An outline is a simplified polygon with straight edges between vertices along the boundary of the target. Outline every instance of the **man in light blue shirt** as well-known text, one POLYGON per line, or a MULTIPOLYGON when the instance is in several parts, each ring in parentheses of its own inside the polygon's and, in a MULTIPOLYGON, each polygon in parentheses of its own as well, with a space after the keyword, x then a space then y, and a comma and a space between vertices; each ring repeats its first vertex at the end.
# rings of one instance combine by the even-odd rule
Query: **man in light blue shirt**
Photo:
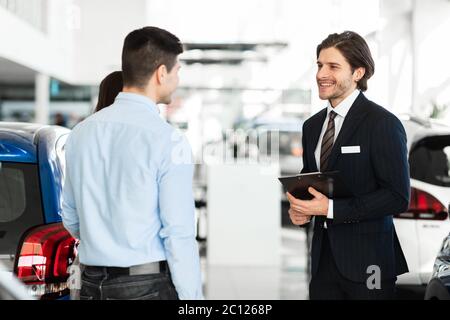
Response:
POLYGON ((66 176, 63 194, 62 218, 64 225, 72 235, 80 239, 79 252, 80 263, 86 266, 82 276, 81 299, 203 299, 198 248, 195 238, 195 221, 192 188, 193 166, 190 147, 185 138, 160 117, 156 103, 170 103, 172 94, 178 85, 178 55, 183 51, 179 39, 167 31, 153 27, 146 27, 132 32, 126 37, 122 55, 122 63, 124 87, 112 105, 89 117, 74 128, 66 144, 66 176))

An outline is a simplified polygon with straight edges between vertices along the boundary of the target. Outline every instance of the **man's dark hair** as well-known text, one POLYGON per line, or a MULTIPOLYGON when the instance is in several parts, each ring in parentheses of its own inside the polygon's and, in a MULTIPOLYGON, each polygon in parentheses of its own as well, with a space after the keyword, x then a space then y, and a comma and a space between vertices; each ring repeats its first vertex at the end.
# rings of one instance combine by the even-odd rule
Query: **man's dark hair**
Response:
POLYGON ((357 86, 361 91, 367 91, 367 80, 374 74, 375 68, 374 62, 369 48, 365 40, 357 33, 350 31, 345 31, 340 34, 335 33, 330 35, 318 45, 316 53, 318 58, 322 49, 326 49, 332 47, 338 49, 350 65, 353 73, 357 68, 361 67, 365 68, 365 75, 358 81, 357 86))
POLYGON ((176 63, 177 56, 183 52, 183 48, 181 42, 176 36, 165 30, 155 27, 145 27, 133 31, 128 34, 125 39, 122 54, 122 64, 123 80, 124 86, 133 86, 143 88, 153 74, 161 65, 165 65, 169 73, 176 63))

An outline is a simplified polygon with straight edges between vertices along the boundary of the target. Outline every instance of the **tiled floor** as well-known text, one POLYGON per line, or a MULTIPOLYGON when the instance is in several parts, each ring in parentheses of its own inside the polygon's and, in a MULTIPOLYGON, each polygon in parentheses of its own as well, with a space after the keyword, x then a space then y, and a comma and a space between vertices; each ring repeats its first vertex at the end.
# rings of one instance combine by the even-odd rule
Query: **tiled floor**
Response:
POLYGON ((255 267, 217 266, 208 266, 205 257, 202 257, 202 265, 204 280, 204 291, 206 299, 216 299, 231 300, 252 299, 261 300, 266 299, 270 300, 307 299, 308 295, 306 273, 306 254, 305 235, 304 231, 297 228, 282 228, 282 262, 280 267, 255 267))

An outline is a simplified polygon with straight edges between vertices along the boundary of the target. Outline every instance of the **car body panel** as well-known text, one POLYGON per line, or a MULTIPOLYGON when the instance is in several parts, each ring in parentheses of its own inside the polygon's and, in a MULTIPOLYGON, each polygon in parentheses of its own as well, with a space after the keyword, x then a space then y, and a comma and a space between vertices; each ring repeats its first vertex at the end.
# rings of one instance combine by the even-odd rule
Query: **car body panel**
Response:
POLYGON ((42 200, 44 209, 45 221, 47 223, 60 222, 61 220, 59 213, 62 201, 62 191, 64 174, 63 169, 63 164, 58 157, 57 151, 57 142, 64 137, 68 136, 70 130, 63 128, 57 128, 53 127, 43 129, 39 134, 38 150, 41 190, 45 190, 42 194, 42 200))
MULTIPOLYGON (((0 163, 9 163, 9 166, 25 164, 35 166, 34 170, 37 179, 35 184, 36 188, 40 188, 37 199, 40 199, 41 215, 39 223, 33 220, 32 224, 24 226, 28 229, 41 224, 49 224, 61 221, 60 213, 62 200, 62 190, 64 178, 64 144, 71 130, 62 127, 24 123, 16 123, 0 122, 0 163)), ((12 272, 16 257, 12 254, 1 254, 0 260, 7 272, 12 272)), ((14 222, 19 220, 14 220, 10 222, 5 222, 4 227, 8 229, 7 224, 14 226, 14 222)), ((34 210, 25 214, 34 217, 34 210)))
MULTIPOLYGON (((439 251, 442 240, 450 231, 450 220, 448 216, 446 220, 416 220, 418 241, 419 245, 419 250, 420 268, 417 269, 423 284, 428 283, 432 275, 433 266, 436 255, 439 251)), ((450 203, 450 188, 436 186, 413 179, 411 179, 412 184, 411 185, 421 190, 424 190, 431 194, 448 208, 450 203)))
POLYGON ((394 219, 394 223, 397 234, 404 254, 407 262, 408 266, 410 272, 398 276, 397 284, 405 284, 418 285, 422 284, 420 276, 418 272, 414 272, 414 270, 419 270, 420 266, 419 243, 418 238, 417 225, 416 220, 410 219, 394 219))
MULTIPOLYGON (((394 222, 400 242, 408 264, 409 273, 398 276, 398 284, 422 285, 427 284, 432 274, 433 268, 433 262, 442 242, 442 238, 446 236, 450 230, 450 220, 447 214, 447 220, 403 219, 394 216, 394 222)), ((407 116, 401 116, 400 118, 407 134, 408 151, 409 153, 424 139, 432 137, 441 137, 450 135, 450 127, 443 124, 407 116)), ((448 209, 450 204, 450 188, 435 185, 411 178, 411 187, 427 192, 438 200, 448 209)))
POLYGON ((59 215, 59 210, 61 203, 61 195, 63 179, 63 164, 59 159, 56 146, 61 137, 67 137, 71 130, 62 127, 23 123, 16 123, 0 122, 0 161, 11 162, 38 163, 39 167, 39 175, 42 193, 42 204, 44 208, 45 222, 50 223, 62 221, 59 215))
POLYGON ((1 122, 0 131, 0 161, 14 162, 35 163, 37 162, 37 151, 34 144, 35 135, 41 127, 30 125, 22 125, 1 122))
POLYGON ((438 253, 434 263, 433 270, 433 275, 427 286, 425 294, 425 300, 450 300, 450 234, 447 234, 442 243, 441 248, 438 253))

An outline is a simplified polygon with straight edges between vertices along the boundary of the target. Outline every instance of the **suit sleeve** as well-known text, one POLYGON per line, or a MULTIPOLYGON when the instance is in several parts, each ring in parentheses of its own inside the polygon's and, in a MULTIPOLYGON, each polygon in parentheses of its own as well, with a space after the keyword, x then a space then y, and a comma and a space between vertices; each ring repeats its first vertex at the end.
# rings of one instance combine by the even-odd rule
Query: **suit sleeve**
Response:
POLYGON ((376 191, 357 197, 334 200, 334 218, 333 223, 351 223, 378 218, 403 212, 407 210, 409 202, 410 192, 410 187, 409 168, 407 154, 406 133, 400 121, 396 117, 392 116, 391 117, 377 121, 376 125, 373 132, 370 153, 372 168, 379 188, 376 191))

